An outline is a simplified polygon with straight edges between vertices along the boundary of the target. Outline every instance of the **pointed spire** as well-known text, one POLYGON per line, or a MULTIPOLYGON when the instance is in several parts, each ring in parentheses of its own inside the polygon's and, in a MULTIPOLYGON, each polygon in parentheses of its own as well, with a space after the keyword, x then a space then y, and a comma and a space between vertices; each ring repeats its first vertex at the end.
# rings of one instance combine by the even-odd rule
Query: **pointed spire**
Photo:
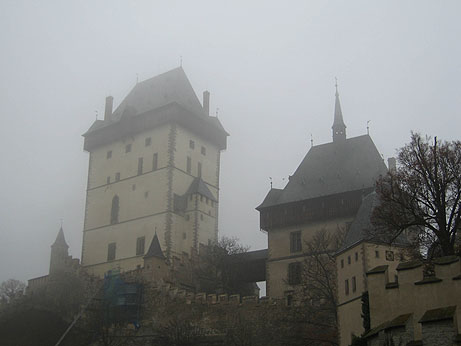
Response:
POLYGON ((346 126, 343 120, 343 118, 340 103, 338 89, 337 78, 334 79, 336 80, 335 87, 336 90, 335 95, 335 103, 334 122, 332 127, 333 141, 334 142, 346 139, 346 126))
POLYGON ((161 248, 157 234, 156 232, 152 241, 148 250, 148 251, 144 257, 144 258, 155 257, 162 259, 165 259, 165 257, 161 248))
POLYGON ((61 226, 55 241, 52 246, 53 247, 57 247, 57 246, 61 247, 65 247, 66 249, 69 247, 66 242, 65 239, 63 230, 62 226, 61 226))

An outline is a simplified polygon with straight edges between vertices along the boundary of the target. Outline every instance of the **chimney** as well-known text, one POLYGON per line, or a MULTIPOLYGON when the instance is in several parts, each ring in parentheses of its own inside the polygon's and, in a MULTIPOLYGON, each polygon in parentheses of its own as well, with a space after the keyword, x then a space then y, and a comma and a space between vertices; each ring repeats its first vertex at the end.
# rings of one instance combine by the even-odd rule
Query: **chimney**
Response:
POLYGON ((109 120, 112 115, 113 105, 113 97, 111 96, 107 96, 109 97, 106 97, 105 107, 104 120, 105 121, 109 120))
POLYGON ((392 172, 396 171, 396 159, 394 157, 390 157, 389 159, 388 157, 388 167, 389 171, 393 171, 392 172))
POLYGON ((210 96, 210 92, 206 90, 206 91, 203 92, 203 108, 205 112, 206 115, 209 115, 209 108, 210 96))

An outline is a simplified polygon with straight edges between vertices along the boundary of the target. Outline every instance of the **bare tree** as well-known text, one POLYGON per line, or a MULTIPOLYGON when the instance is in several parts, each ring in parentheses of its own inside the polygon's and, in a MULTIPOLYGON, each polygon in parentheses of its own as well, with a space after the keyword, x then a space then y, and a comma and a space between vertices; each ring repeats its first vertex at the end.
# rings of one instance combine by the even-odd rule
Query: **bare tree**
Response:
POLYGON ((336 267, 334 254, 338 251, 344 240, 345 230, 338 228, 336 232, 329 232, 323 229, 316 232, 310 241, 305 242, 304 260, 302 268, 302 292, 301 296, 304 309, 305 317, 312 331, 305 336, 307 344, 326 345, 337 345, 338 326, 337 325, 337 284, 336 267))
POLYGON ((16 297, 24 294, 25 287, 26 287, 25 283, 15 279, 7 279, 9 280, 3 282, 0 286, 0 300, 1 300, 6 303, 10 302, 10 301, 16 297))
POLYGON ((206 252, 201 254, 200 273, 199 273, 202 278, 207 278, 208 283, 206 289, 211 292, 214 291, 222 291, 228 293, 239 293, 240 289, 234 268, 229 263, 229 257, 233 255, 244 253, 248 251, 249 247, 240 244, 238 238, 222 237, 218 242, 207 247, 206 252))
POLYGON ((372 221, 375 226, 375 234, 386 235, 389 242, 394 241, 405 231, 416 248, 422 248, 427 251, 429 257, 451 255, 456 254, 459 241, 459 230, 461 219, 461 141, 446 142, 428 137, 422 138, 420 134, 412 133, 410 142, 400 149, 398 153, 398 166, 396 170, 391 169, 388 174, 377 181, 376 188, 381 204, 373 213, 372 221))

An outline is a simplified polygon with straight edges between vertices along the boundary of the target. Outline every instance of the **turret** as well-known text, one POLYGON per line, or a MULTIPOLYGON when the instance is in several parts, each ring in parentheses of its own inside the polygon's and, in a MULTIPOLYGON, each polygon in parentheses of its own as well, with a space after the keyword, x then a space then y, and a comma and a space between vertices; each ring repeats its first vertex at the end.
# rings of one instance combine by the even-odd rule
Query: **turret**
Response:
POLYGON ((49 272, 50 274, 54 273, 58 271, 64 270, 69 259, 68 250, 69 246, 67 244, 65 240, 64 234, 62 226, 59 231, 55 241, 51 246, 50 267, 49 272))

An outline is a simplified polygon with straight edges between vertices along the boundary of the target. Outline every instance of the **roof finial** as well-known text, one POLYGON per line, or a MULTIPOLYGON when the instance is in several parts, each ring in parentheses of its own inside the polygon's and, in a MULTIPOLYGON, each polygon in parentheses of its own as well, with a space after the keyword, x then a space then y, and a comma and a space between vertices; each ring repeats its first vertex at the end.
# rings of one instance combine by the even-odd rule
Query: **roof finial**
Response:
POLYGON ((335 87, 336 91, 335 95, 338 96, 339 95, 338 90, 338 80, 336 76, 335 79, 335 87))
POLYGON ((369 135, 369 124, 371 121, 372 120, 368 120, 367 123, 367 135, 369 135))
POLYGON ((273 185, 272 177, 269 177, 271 189, 272 189, 273 185))
POLYGON ((219 107, 217 107, 216 110, 216 117, 218 117, 219 109, 219 107))
POLYGON ((95 115, 97 121, 98 119, 98 112, 99 111, 95 110, 95 115))
POLYGON ((310 138, 311 146, 312 148, 313 146, 313 141, 314 143, 312 133, 310 134, 311 140, 310 138))

